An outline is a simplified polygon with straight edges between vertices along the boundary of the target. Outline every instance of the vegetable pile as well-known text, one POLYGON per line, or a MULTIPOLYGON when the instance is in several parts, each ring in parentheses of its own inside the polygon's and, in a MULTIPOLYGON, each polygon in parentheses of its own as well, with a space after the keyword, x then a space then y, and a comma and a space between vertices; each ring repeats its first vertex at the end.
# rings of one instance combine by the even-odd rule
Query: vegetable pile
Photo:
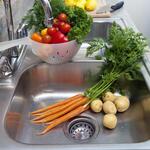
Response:
POLYGON ((41 34, 37 33, 36 32, 32 34, 31 39, 38 42, 43 43, 49 44, 60 43, 68 42, 69 41, 67 36, 71 29, 71 25, 67 22, 68 20, 68 16, 66 14, 62 13, 60 13, 57 18, 54 19, 52 27, 50 27, 46 28, 41 31, 41 34))
MULTIPOLYGON (((34 124, 38 123, 42 124, 44 123, 47 125, 43 131, 38 134, 45 134, 53 128, 62 123, 72 118, 89 109, 89 105, 97 98, 101 98, 106 91, 112 86, 114 82, 127 73, 133 72, 142 59, 144 52, 144 50, 147 45, 145 38, 139 33, 134 32, 131 28, 122 29, 121 27, 114 23, 111 28, 109 33, 109 37, 107 43, 102 40, 96 40, 96 45, 95 40, 92 42, 90 47, 89 47, 87 52, 91 54, 99 48, 104 47, 105 51, 106 62, 103 69, 101 74, 99 74, 100 77, 98 82, 90 88, 85 91, 83 95, 77 95, 72 97, 68 99, 46 107, 31 113, 33 116, 37 116, 32 121, 34 124), (95 48, 91 46, 95 44, 95 48)), ((114 102, 109 102, 108 104, 107 100, 103 100, 107 102, 103 108, 107 114, 104 118, 103 122, 105 127, 111 128, 115 128, 117 121, 116 116, 113 115, 116 113, 116 108, 120 112, 125 111, 130 106, 125 101, 124 105, 121 99, 114 102), (108 109, 107 105, 113 107, 113 111, 108 109), (109 122, 114 123, 110 126, 109 122), (115 108, 114 106, 115 103, 115 108)), ((96 111, 100 111, 102 109, 97 107, 96 111)), ((102 107, 102 103, 100 101, 99 106, 102 107)), ((115 101, 112 97, 110 101, 115 101)))
MULTIPOLYGON (((67 37, 69 41, 71 40, 75 40, 79 43, 81 43, 85 38, 90 31, 92 23, 92 17, 89 15, 82 9, 78 7, 74 6, 72 7, 64 5, 63 1, 61 0, 52 0, 51 2, 53 13, 54 18, 61 18, 57 17, 61 14, 65 14, 67 17, 67 22, 68 24, 63 25, 62 29, 63 31, 69 28, 69 32, 67 31, 64 32, 68 32, 67 37)), ((33 32, 40 32, 44 29, 47 28, 44 24, 44 20, 45 16, 44 11, 41 5, 39 0, 35 0, 35 2, 32 9, 29 10, 27 14, 24 18, 23 20, 26 21, 29 29, 32 29, 33 32)), ((54 25, 57 20, 55 19, 54 21, 54 25)), ((60 17, 64 17, 63 15, 60 17)))

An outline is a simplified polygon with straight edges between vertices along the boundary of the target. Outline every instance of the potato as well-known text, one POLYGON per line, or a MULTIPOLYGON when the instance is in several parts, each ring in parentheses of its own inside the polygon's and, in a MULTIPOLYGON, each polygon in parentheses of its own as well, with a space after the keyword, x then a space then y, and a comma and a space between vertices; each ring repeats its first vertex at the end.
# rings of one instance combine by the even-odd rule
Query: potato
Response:
POLYGON ((101 100, 100 99, 96 99, 94 100, 90 103, 90 107, 92 111, 97 112, 101 112, 103 104, 101 100))
POLYGON ((108 101, 112 101, 113 102, 116 98, 116 96, 111 92, 106 92, 102 97, 102 98, 104 102, 108 101))
POLYGON ((115 101, 116 102, 114 102, 118 112, 122 112, 126 111, 129 107, 130 106, 130 102, 129 99, 125 96, 118 96, 115 101))
POLYGON ((104 114, 103 120, 103 124, 106 128, 113 129, 116 127, 117 123, 117 117, 113 114, 106 114, 105 116, 104 114))
POLYGON ((107 114, 116 114, 117 110, 115 104, 114 103, 110 101, 106 101, 103 105, 103 111, 107 114))

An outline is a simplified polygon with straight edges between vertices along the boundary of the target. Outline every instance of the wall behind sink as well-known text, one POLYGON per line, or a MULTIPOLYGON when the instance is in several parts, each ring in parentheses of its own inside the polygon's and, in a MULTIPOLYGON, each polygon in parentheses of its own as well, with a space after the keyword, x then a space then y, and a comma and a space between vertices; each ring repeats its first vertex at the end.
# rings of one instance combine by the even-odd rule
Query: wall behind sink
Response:
MULTIPOLYGON (((12 6, 12 10, 14 22, 14 26, 15 30, 17 29, 18 25, 20 22, 22 17, 26 14, 27 10, 31 8, 33 4, 34 0, 11 0, 12 6)), ((5 14, 4 9, 3 0, 0 0, 0 41, 8 40, 7 39, 7 30, 6 25, 5 14)))
MULTIPOLYGON (((127 12, 137 28, 138 28, 138 30, 144 34, 144 36, 150 39, 150 28, 149 30, 150 26, 150 0, 123 0, 125 3, 124 7, 127 12)), ((116 3, 120 1, 123 1, 121 0, 106 0, 109 4, 109 2, 116 3)), ((150 43, 149 44, 150 46, 150 43)))
POLYGON ((139 30, 141 32, 148 38, 150 38, 150 0, 124 0, 125 2, 125 8, 128 12, 130 16, 139 30))

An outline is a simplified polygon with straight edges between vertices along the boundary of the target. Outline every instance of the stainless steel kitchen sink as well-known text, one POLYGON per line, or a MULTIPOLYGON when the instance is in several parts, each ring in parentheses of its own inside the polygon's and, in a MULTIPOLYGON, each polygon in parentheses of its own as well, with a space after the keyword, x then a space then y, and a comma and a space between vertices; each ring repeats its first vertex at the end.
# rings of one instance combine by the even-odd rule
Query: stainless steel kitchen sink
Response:
MULTIPOLYGON (((9 106, 5 119, 5 127, 8 134, 11 138, 21 143, 32 144, 72 144, 77 143, 69 138, 65 134, 67 127, 65 130, 66 123, 59 126, 54 129, 46 135, 42 136, 37 136, 36 133, 38 133, 42 127, 33 125, 30 122, 29 112, 42 107, 46 106, 50 104, 74 95, 78 93, 82 92, 92 84, 90 81, 92 74, 94 75, 99 69, 103 63, 97 62, 74 62, 61 65, 53 65, 41 64, 24 72, 20 79, 19 83, 16 89, 12 100, 9 106)), ((131 103, 131 107, 127 112, 118 114, 118 124, 115 130, 109 130, 102 127, 102 121, 103 113, 95 114, 89 111, 81 115, 83 116, 91 119, 91 120, 95 118, 98 124, 99 128, 95 129, 97 133, 96 137, 87 142, 90 143, 104 144, 112 143, 116 144, 121 143, 131 143, 142 142, 150 139, 150 94, 146 86, 144 81, 135 81, 133 82, 128 82, 122 83, 121 87, 126 89, 126 94, 130 97, 131 103)))
MULTIPOLYGON (((82 92, 93 84, 92 76, 96 74, 104 63, 102 61, 80 60, 75 61, 60 65, 50 65, 43 63, 35 66, 28 69, 22 74, 14 91, 13 97, 9 104, 8 109, 5 116, 5 129, 9 137, 15 141, 26 144, 43 145, 77 145, 82 143, 91 144, 120 144, 122 143, 127 144, 144 142, 150 140, 150 93, 148 89, 144 80, 140 81, 120 82, 120 87, 124 88, 131 101, 131 105, 130 109, 126 113, 117 113, 118 119, 118 124, 115 130, 111 130, 105 129, 102 125, 102 121, 103 113, 96 114, 88 111, 73 119, 72 119, 65 123, 60 125, 47 134, 42 136, 38 136, 36 135, 45 125, 40 126, 31 124, 30 119, 29 112, 56 102, 66 98, 82 92), (82 127, 77 131, 83 130, 87 132, 86 137, 89 137, 89 139, 82 142, 72 138, 78 127, 82 127), (88 127, 88 129, 83 127, 88 127)), ((93 29, 89 35, 86 40, 87 41, 95 37, 102 37, 107 39, 109 30, 112 24, 112 20, 106 19, 105 22, 99 20, 95 21, 93 25, 93 29)), ((116 19, 118 24, 124 27, 125 23, 120 19, 116 19)))
POLYGON ((123 28, 126 27, 126 24, 124 20, 120 18, 115 18, 111 19, 107 18, 109 19, 105 19, 105 21, 99 20, 95 19, 97 20, 94 20, 94 22, 92 26, 91 32, 89 34, 86 39, 86 41, 89 41, 93 39, 93 38, 97 38, 101 37, 105 39, 109 38, 108 37, 109 31, 112 25, 112 24, 114 21, 123 28))

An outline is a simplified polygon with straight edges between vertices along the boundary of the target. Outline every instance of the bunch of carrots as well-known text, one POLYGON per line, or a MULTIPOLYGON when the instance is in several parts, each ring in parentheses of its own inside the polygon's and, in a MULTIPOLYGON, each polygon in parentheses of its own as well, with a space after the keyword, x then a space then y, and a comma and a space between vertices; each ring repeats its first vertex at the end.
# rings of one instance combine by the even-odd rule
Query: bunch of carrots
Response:
POLYGON ((43 122, 46 126, 44 130, 42 132, 38 133, 38 135, 42 135, 45 134, 58 125, 74 117, 79 115, 81 113, 85 111, 89 108, 89 99, 81 94, 79 94, 62 101, 61 101, 46 107, 39 109, 35 111, 31 112, 31 116, 35 117, 30 121, 34 124, 43 124, 43 122))

